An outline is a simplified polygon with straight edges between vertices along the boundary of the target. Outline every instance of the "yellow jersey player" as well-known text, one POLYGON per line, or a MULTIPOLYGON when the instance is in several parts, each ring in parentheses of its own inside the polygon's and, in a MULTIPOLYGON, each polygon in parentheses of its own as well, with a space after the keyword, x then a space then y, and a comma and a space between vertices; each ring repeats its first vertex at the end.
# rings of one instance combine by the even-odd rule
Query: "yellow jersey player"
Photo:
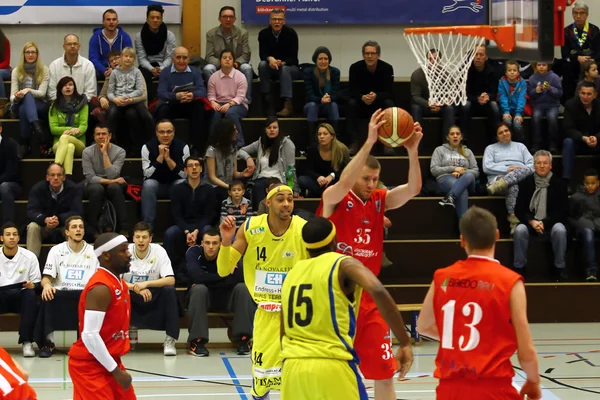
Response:
POLYGON ((412 345, 404 327, 404 323, 391 296, 373 273, 356 259, 336 253, 336 229, 332 222, 322 217, 315 217, 305 224, 302 230, 302 236, 311 259, 298 262, 286 277, 282 290, 281 335, 282 340, 283 374, 281 400, 358 400, 369 399, 357 369, 359 360, 354 348, 354 338, 356 331, 356 321, 361 295, 363 289, 371 295, 383 318, 388 324, 401 345, 396 354, 399 370, 399 380, 405 376, 413 362, 412 345))
POLYGON ((258 306, 254 321, 252 356, 253 387, 251 393, 255 400, 267 400, 271 389, 279 389, 281 385, 281 368, 282 362, 278 338, 280 328, 281 288, 287 274, 297 262, 308 257, 301 233, 306 220, 292 215, 294 204, 292 188, 281 184, 267 193, 266 202, 269 210, 268 214, 248 218, 235 234, 236 225, 234 216, 227 216, 220 226, 222 241, 217 260, 218 273, 221 277, 231 274, 243 253, 244 279, 250 293, 258 306), (234 233, 235 239, 232 245, 234 233))

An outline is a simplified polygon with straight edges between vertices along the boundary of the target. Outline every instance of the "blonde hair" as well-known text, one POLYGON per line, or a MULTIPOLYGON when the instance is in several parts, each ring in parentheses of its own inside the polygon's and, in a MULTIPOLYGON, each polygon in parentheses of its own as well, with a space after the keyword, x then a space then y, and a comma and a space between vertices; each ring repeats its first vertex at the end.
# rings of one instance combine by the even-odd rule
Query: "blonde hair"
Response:
POLYGON ((314 74, 318 80, 319 88, 324 88, 325 86, 325 82, 331 80, 330 68, 328 67, 325 72, 325 80, 319 70, 318 66, 315 65, 314 72, 314 74))
POLYGON ((135 50, 131 47, 125 47, 121 52, 121 56, 123 56, 127 54, 131 56, 133 56, 134 60, 136 59, 136 54, 135 50))
MULTIPOLYGON (((468 159, 467 155, 466 157, 465 147, 462 143, 462 138, 461 141, 458 146, 458 153, 465 158, 468 159)), ((459 126, 457 125, 452 125, 449 129, 447 135, 448 136, 449 135, 451 130, 454 129, 458 129, 462 137, 462 132, 459 126)))
POLYGON ((337 141, 336 134, 334 129, 329 123, 323 123, 318 126, 317 131, 321 128, 326 129, 333 138, 331 144, 331 160, 332 166, 335 171, 338 171, 343 162, 349 159, 349 151, 346 145, 338 140, 337 141))
POLYGON ((16 68, 17 72, 17 78, 19 82, 23 83, 27 75, 24 68, 25 60, 25 53, 26 49, 30 47, 34 47, 37 53, 36 68, 36 74, 35 79, 38 86, 41 84, 44 79, 44 65, 42 64, 39 49, 35 42, 27 42, 23 47, 21 56, 19 64, 16 68))

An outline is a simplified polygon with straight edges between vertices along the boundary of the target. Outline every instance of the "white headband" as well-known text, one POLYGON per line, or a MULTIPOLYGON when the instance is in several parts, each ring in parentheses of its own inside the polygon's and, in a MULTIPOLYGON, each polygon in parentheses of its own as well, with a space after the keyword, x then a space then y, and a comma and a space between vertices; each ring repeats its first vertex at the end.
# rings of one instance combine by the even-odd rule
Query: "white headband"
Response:
POLYGON ((122 235, 118 235, 109 241, 98 248, 94 250, 96 256, 99 257, 105 252, 106 252, 110 251, 123 243, 127 243, 128 241, 126 237, 122 235))

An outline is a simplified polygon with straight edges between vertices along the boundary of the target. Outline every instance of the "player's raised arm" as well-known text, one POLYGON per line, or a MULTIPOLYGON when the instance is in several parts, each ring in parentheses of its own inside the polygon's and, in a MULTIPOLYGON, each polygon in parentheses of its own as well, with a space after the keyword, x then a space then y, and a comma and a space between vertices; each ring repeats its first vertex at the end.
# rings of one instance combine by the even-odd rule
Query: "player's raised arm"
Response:
POLYGON ((527 395, 529 399, 541 399, 540 380, 538 366, 537 353, 534 346, 529 327, 527 316, 527 303, 524 283, 520 279, 512 288, 510 296, 510 307, 511 321, 516 333, 518 347, 517 352, 520 365, 527 376, 527 380, 521 390, 521 395, 527 395))
POLYGON ((422 181, 421 170, 418 157, 418 146, 423 136, 422 129, 419 123, 415 123, 415 130, 411 137, 404 144, 404 146, 407 150, 409 158, 409 164, 408 183, 398 186, 387 193, 385 202, 386 210, 399 208, 412 198, 420 193, 422 186, 422 181))
POLYGON ((246 222, 240 226, 235 237, 235 241, 232 245, 232 241, 236 228, 235 216, 226 216, 220 226, 220 230, 222 238, 221 246, 217 258, 217 271, 220 277, 225 277, 232 274, 237 264, 244 253, 248 245, 246 239, 244 229, 246 222))
POLYGON ((369 125, 369 129, 367 139, 357 154, 355 155, 344 169, 337 183, 327 188, 323 193, 324 217, 328 217, 331 213, 333 209, 344 197, 351 189, 356 182, 363 167, 370 153, 373 146, 378 141, 378 133, 379 127, 386 123, 383 119, 384 113, 380 108, 372 116, 369 125))
POLYGON ((338 275, 341 286, 346 294, 351 294, 354 290, 353 284, 358 285, 368 292, 374 300, 381 315, 388 325, 400 343, 400 347, 396 355, 400 372, 399 379, 404 377, 409 370, 413 361, 412 346, 410 338, 406 332, 404 322, 393 299, 387 290, 374 274, 360 262, 353 258, 346 258, 341 261, 338 275), (348 280, 351 284, 349 287, 348 280))
POLYGON ((419 316, 417 324, 417 330, 420 334, 431 338, 439 341, 439 332, 436 323, 435 315, 433 306, 434 292, 434 285, 433 281, 427 293, 423 303, 422 309, 419 316))

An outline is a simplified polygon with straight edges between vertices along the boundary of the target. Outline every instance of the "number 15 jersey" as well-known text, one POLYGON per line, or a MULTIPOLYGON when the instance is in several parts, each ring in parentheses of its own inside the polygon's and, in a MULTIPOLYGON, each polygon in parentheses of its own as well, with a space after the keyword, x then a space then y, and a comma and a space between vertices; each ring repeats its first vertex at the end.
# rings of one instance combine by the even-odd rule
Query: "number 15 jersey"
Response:
POLYGON ((496 260, 485 257, 471 256, 465 260, 459 261, 449 267, 437 270, 434 275, 434 294, 433 305, 440 341, 434 376, 439 379, 470 379, 511 378, 515 375, 510 359, 517 349, 516 333, 511 322, 509 299, 513 287, 522 276, 503 266, 496 260))

